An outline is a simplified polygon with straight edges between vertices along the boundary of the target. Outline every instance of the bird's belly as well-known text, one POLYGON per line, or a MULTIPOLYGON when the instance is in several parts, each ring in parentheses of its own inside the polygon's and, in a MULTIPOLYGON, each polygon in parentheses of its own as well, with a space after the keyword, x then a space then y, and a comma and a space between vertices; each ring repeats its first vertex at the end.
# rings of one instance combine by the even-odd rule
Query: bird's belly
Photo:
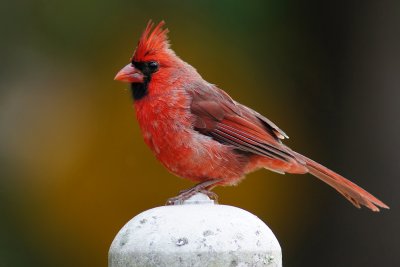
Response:
POLYGON ((191 128, 179 127, 164 129, 160 127, 159 131, 153 131, 145 133, 145 141, 154 153, 157 158, 169 171, 178 176, 199 182, 211 179, 222 179, 221 185, 235 184, 242 176, 248 159, 237 153, 230 147, 215 141, 212 138, 199 133, 191 128))

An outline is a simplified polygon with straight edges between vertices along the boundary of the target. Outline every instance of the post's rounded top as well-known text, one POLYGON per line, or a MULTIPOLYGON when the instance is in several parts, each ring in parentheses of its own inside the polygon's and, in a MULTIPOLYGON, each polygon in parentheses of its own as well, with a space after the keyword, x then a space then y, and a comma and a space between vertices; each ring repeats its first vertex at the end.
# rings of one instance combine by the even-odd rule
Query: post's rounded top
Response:
POLYGON ((281 248, 276 238, 267 225, 254 215, 240 208, 224 205, 215 205, 206 195, 198 194, 183 202, 183 205, 163 206, 145 211, 136 216, 123 227, 114 239, 109 252, 109 267, 132 266, 259 266, 281 267, 281 248))

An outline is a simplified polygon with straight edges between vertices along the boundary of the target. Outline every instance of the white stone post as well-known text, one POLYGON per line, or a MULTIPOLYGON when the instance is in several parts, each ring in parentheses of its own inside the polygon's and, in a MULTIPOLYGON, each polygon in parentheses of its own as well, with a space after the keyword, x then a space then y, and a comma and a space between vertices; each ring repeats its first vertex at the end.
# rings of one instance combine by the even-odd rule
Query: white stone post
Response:
POLYGON ((221 267, 228 266, 258 266, 281 267, 282 263, 281 248, 276 238, 270 229, 256 216, 240 208, 223 205, 217 205, 205 195, 198 193, 180 205, 158 207, 143 212, 131 219, 119 232, 112 243, 109 252, 109 267, 151 267, 155 266, 168 267, 185 266, 198 267, 215 266, 221 267))

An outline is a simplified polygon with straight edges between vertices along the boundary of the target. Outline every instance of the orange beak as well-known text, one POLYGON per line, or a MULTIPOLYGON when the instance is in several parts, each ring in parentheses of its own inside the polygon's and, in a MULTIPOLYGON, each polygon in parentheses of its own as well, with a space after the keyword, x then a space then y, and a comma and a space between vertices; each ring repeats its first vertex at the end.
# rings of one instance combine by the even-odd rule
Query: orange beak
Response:
POLYGON ((114 79, 115 80, 130 83, 142 83, 144 80, 144 76, 142 72, 136 68, 131 64, 128 64, 118 72, 114 79))

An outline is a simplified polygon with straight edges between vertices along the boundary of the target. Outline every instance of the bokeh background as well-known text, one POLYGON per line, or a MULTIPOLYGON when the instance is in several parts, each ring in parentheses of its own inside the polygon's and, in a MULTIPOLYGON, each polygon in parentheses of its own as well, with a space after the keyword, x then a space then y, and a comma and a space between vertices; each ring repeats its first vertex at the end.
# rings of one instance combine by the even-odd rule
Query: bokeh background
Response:
POLYGON ((204 78, 229 92, 234 98, 266 115, 289 134, 288 145, 348 177, 386 202, 393 209, 376 214, 364 209, 358 210, 327 186, 310 176, 281 175, 265 171, 253 173, 237 187, 216 189, 221 203, 243 207, 263 219, 277 235, 282 247, 284 266, 400 266, 399 204, 400 94, 400 2, 376 1, 140 1, 71 0, 67 1, 29 0, 14 0, 0 3, 0 266, 107 266, 108 249, 116 233, 130 218, 142 211, 163 204, 165 200, 191 184, 168 173, 155 159, 142 140, 127 86, 113 81, 115 73, 127 63, 148 20, 166 20, 173 49, 185 60, 197 68, 204 78))

